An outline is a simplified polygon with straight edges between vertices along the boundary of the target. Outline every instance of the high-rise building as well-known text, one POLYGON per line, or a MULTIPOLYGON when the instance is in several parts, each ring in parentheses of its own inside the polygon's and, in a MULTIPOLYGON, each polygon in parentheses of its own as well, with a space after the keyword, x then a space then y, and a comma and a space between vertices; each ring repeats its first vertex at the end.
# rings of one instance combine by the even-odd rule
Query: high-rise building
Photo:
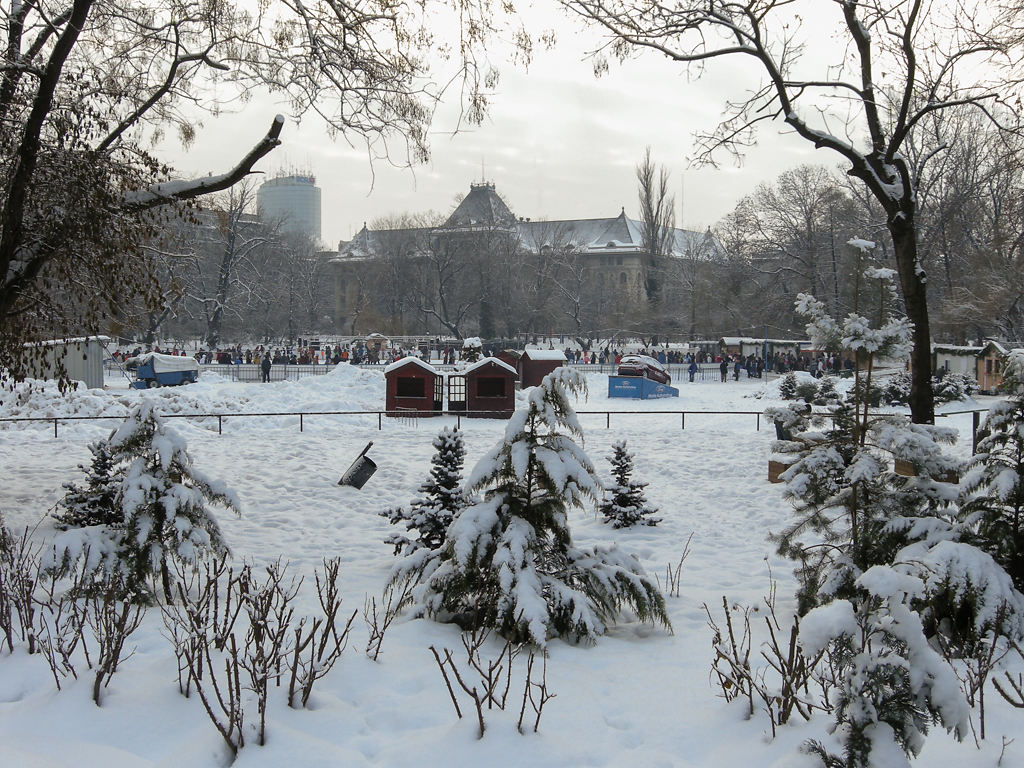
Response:
POLYGON ((260 186, 257 196, 259 212, 262 219, 268 223, 280 221, 284 230, 298 232, 308 235, 318 245, 321 238, 321 191, 312 175, 293 174, 279 176, 269 180, 260 186))

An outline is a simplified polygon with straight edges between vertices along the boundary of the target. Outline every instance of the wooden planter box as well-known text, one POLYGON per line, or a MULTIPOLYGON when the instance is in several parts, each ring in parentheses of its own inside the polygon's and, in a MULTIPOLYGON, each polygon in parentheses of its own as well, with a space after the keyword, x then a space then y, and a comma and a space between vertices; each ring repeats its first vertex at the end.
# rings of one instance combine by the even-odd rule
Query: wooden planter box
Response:
MULTIPOLYGON (((913 477, 918 475, 915 465, 911 462, 896 458, 894 460, 894 472, 902 476, 913 477)), ((951 470, 933 478, 938 482, 953 483, 955 484, 959 482, 959 475, 955 470, 951 470)))
POLYGON ((768 481, 771 483, 781 483, 785 481, 779 476, 788 469, 792 464, 770 459, 768 460, 768 481))

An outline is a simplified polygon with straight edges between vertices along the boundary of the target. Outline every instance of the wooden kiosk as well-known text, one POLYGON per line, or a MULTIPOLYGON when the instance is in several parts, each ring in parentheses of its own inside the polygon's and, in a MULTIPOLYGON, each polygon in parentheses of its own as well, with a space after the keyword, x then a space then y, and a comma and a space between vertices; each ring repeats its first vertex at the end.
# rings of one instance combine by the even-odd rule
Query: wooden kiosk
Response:
POLYGON ((521 389, 539 385, 544 376, 567 363, 564 353, 559 350, 548 350, 526 349, 519 360, 518 369, 521 389))
POLYGON ((469 412, 467 416, 479 418, 510 418, 515 409, 515 386, 517 374, 513 367, 495 358, 485 358, 467 367, 460 373, 448 374, 448 411, 452 413, 469 412), (474 411, 488 412, 485 414, 475 414, 474 411))
POLYGON ((389 416, 399 416, 401 411, 409 411, 422 412, 423 416, 439 415, 443 405, 442 401, 444 392, 443 377, 433 366, 415 357, 405 357, 390 365, 385 369, 386 391, 386 401, 385 406, 389 416))

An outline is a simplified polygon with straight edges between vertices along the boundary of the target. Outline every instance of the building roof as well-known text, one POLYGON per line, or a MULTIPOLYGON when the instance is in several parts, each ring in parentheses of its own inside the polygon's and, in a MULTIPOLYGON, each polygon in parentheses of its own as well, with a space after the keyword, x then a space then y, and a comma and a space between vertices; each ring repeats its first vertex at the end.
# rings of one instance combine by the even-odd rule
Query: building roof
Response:
POLYGON ((384 369, 384 373, 386 374, 399 369, 407 365, 416 365, 425 370, 433 374, 437 375, 438 371, 430 364, 414 356, 407 356, 389 365, 384 369))
POLYGON ((503 361, 493 357, 486 357, 466 367, 461 373, 468 374, 486 365, 491 364, 502 368, 518 377, 518 373, 514 368, 503 361))
POLYGON ((566 359, 564 353, 560 350, 530 349, 525 349, 522 356, 534 361, 547 360, 558 360, 564 362, 566 359))
POLYGON ((496 192, 493 183, 471 184, 470 192, 457 207, 443 225, 442 229, 487 227, 512 228, 516 225, 516 218, 506 204, 496 192))
MULTIPOLYGON (((365 226, 349 241, 339 243, 338 260, 359 261, 398 249, 405 255, 419 252, 429 246, 431 234, 499 228, 517 237, 522 247, 533 253, 539 253, 549 248, 558 249, 565 248, 588 254, 608 254, 643 253, 642 223, 627 216, 624 209, 615 217, 561 220, 533 220, 516 217, 497 193, 492 183, 471 184, 470 192, 440 228, 370 230, 365 226)), ((706 258, 724 255, 725 249, 709 230, 702 232, 673 228, 668 240, 672 256, 706 258)))

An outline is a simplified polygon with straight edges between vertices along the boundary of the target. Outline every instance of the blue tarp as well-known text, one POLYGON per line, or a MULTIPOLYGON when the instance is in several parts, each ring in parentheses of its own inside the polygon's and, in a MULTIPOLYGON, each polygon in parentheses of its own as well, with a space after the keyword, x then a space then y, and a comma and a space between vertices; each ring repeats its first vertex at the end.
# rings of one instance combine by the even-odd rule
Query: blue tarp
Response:
POLYGON ((680 396, 677 388, 640 377, 609 376, 608 397, 613 398, 656 399, 680 396))

